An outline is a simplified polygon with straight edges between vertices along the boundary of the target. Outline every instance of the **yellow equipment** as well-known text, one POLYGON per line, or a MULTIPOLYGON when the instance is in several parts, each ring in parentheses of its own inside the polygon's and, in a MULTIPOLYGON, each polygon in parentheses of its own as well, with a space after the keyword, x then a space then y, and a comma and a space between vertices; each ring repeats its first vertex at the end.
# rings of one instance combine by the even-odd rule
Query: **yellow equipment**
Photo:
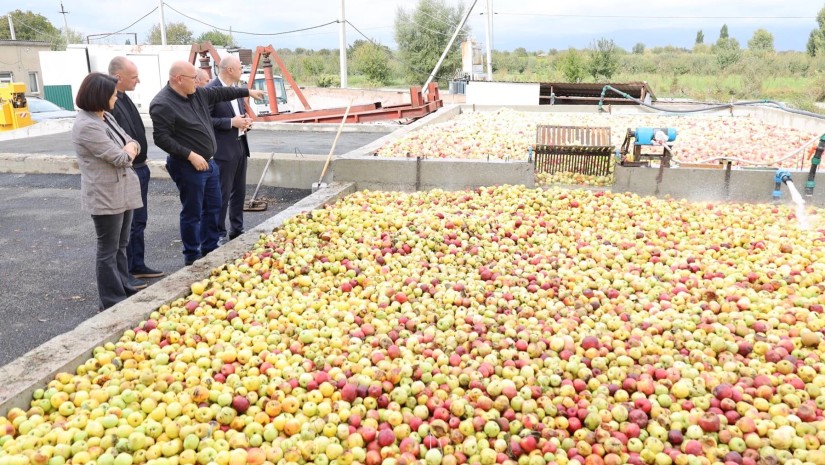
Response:
POLYGON ((30 112, 29 112, 25 95, 25 83, 2 83, 0 86, 0 131, 12 130, 32 125, 33 123, 30 112))

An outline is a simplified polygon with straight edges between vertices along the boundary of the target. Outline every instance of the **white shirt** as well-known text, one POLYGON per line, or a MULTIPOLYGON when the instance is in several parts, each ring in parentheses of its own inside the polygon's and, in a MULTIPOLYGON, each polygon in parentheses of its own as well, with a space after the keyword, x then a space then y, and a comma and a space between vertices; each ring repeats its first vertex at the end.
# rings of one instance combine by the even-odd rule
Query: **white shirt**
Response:
MULTIPOLYGON (((239 116, 243 115, 239 107, 238 99, 233 99, 229 101, 229 102, 232 109, 235 114, 235 116, 239 116)), ((218 77, 219 80, 224 87, 235 87, 228 84, 218 77)), ((245 133, 242 130, 238 128, 238 138, 245 133)))

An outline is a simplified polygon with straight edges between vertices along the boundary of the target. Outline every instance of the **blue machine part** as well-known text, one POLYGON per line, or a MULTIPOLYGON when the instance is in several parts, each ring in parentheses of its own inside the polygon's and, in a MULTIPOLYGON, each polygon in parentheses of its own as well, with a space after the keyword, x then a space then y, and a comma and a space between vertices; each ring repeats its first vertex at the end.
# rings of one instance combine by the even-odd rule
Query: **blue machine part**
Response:
POLYGON ((653 139, 657 131, 663 131, 667 136, 667 142, 673 142, 677 136, 677 130, 674 128, 657 128, 643 127, 641 128, 637 128, 634 133, 635 145, 654 145, 653 139))

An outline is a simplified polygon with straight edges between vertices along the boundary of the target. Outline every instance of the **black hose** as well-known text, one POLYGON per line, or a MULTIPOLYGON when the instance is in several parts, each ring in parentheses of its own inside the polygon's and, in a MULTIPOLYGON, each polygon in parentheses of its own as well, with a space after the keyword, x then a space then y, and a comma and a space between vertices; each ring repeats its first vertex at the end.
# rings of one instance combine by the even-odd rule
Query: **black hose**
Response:
POLYGON ((728 109, 737 106, 766 105, 770 105, 787 112, 818 118, 825 119, 825 115, 806 111, 789 108, 783 104, 779 102, 768 100, 755 100, 713 105, 704 108, 687 110, 669 109, 655 106, 642 101, 609 85, 604 85, 598 105, 598 109, 602 111, 603 103, 607 89, 617 93, 622 97, 633 101, 642 106, 658 111, 670 113, 691 113, 711 111, 719 109, 728 109))

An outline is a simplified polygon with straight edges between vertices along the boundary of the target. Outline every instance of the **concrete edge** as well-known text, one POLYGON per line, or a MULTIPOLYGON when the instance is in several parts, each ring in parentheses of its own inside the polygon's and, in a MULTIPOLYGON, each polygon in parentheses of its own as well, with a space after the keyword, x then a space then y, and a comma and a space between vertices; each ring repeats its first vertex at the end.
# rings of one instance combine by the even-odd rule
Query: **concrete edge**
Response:
POLYGON ((251 249, 261 236, 268 234, 292 217, 333 202, 355 191, 354 184, 329 184, 274 216, 190 266, 177 271, 128 299, 85 321, 71 331, 57 336, 6 365, 0 367, 0 379, 4 380, 0 388, 0 416, 6 416, 10 408, 28 409, 34 390, 45 386, 58 372, 72 372, 90 357, 94 348, 106 343, 118 340, 124 332, 137 326, 154 310, 188 294, 190 290, 190 284, 209 276, 212 270, 232 261, 251 249))

